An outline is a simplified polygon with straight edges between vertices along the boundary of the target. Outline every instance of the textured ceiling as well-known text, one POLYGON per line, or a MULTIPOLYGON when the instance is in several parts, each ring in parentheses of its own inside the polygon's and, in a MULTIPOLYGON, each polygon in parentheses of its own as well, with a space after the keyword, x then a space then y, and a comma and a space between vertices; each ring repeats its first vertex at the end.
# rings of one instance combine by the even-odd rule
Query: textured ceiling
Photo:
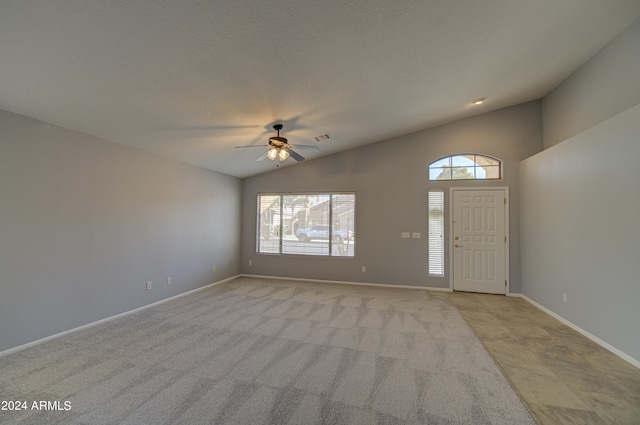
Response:
POLYGON ((307 1, 285 0, 134 1, 0 0, 0 108, 33 118, 153 152, 230 175, 244 177, 275 169, 273 161, 255 162, 262 149, 233 149, 236 145, 265 144, 276 121, 285 124, 283 134, 291 143, 317 145, 320 152, 299 152, 311 159, 544 96, 640 15, 640 0, 337 0, 307 1), (480 96, 488 100, 476 108, 469 103, 480 96), (314 136, 328 133, 331 139, 316 143, 314 136))

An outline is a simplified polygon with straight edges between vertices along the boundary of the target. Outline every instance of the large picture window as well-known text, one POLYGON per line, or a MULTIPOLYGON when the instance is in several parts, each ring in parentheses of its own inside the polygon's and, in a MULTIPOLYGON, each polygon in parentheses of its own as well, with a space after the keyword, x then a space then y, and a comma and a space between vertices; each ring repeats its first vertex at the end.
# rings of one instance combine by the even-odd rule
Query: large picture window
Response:
POLYGON ((355 253, 355 193, 313 193, 309 194, 262 194, 258 196, 257 245, 257 252, 267 254, 282 254, 353 257, 355 253))

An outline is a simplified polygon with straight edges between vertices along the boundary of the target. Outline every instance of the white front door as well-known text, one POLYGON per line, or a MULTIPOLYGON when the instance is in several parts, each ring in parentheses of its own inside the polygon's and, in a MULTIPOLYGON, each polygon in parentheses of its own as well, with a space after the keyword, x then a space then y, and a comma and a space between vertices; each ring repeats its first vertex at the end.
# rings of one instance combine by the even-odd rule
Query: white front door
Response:
POLYGON ((459 291, 507 294, 508 264, 508 203, 508 188, 490 189, 460 189, 452 188, 452 240, 451 246, 452 251, 453 289, 459 291))

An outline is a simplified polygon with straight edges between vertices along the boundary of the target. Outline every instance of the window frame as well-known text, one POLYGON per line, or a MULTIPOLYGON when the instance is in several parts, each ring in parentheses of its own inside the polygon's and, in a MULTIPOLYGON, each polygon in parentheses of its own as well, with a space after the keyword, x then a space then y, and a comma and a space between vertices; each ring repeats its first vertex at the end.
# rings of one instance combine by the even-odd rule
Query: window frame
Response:
MULTIPOLYGON (((330 258, 355 259, 356 253, 355 233, 356 227, 356 191, 342 191, 338 192, 276 192, 258 193, 257 197, 256 226, 256 255, 271 255, 282 256, 330 258), (312 253, 285 251, 283 240, 286 235, 282 231, 285 227, 285 205, 284 198, 289 196, 310 197, 321 197, 325 195, 328 199, 317 204, 328 203, 327 211, 328 223, 323 222, 312 224, 306 223, 307 229, 316 226, 329 226, 329 232, 327 240, 327 253, 312 253), (277 226, 277 252, 262 251, 261 241, 265 224, 262 220, 263 212, 261 210, 263 197, 270 197, 279 198, 276 214, 279 214, 278 224, 266 224, 270 226, 277 226), (348 224, 345 230, 351 233, 347 239, 339 241, 333 235, 335 221, 334 216, 336 205, 334 201, 335 197, 343 196, 350 195, 354 198, 351 210, 351 217, 352 229, 348 224), (346 241, 346 253, 341 253, 345 243, 346 241)), ((294 212, 291 216, 291 227, 294 222, 294 212)), ((304 241, 300 243, 309 243, 304 241)))
POLYGON ((494 156, 476 152, 462 152, 442 157, 430 163, 428 169, 428 177, 429 181, 445 181, 449 182, 456 181, 470 181, 479 180, 483 181, 488 180, 503 180, 503 161, 500 159, 494 156), (499 177, 479 178, 477 172, 478 168, 484 169, 486 167, 497 168, 499 177), (473 178, 454 178, 453 171, 455 169, 469 169, 473 168, 473 178), (449 178, 432 178, 432 171, 442 170, 441 174, 446 168, 447 167, 451 170, 449 178), (453 165, 455 157, 465 157, 466 160, 473 162, 473 165, 453 165), (482 159, 483 158, 491 161, 495 161, 495 164, 482 166, 478 162, 478 158, 482 159), (439 163, 448 159, 448 166, 443 165, 435 166, 434 165, 439 163), (473 156, 473 159, 468 158, 468 156, 473 156))

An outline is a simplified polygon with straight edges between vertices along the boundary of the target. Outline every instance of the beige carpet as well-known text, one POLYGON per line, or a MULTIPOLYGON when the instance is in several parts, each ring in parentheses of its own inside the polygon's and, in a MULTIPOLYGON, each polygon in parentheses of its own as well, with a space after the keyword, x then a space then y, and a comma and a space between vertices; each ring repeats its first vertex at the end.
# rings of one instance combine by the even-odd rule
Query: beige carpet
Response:
POLYGON ((456 309, 446 301, 430 298, 427 291, 248 278, 239 278, 98 326, 91 327, 11 355, 0 358, 0 400, 25 400, 29 409, 18 411, 0 411, 0 423, 37 424, 392 424, 535 424, 532 418, 456 309), (59 402, 60 410, 33 410, 33 401, 59 402))

